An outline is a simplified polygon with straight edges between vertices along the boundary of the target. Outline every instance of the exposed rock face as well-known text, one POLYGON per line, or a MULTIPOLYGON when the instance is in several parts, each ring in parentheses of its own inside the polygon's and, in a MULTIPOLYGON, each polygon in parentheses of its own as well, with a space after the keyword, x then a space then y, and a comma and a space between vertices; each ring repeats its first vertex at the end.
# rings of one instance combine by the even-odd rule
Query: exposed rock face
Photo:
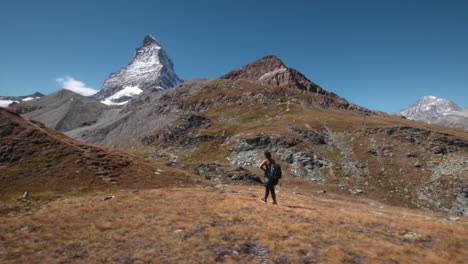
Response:
POLYGON ((259 176, 242 167, 237 167, 236 169, 232 169, 230 166, 219 164, 213 163, 208 164, 203 164, 199 165, 196 169, 196 173, 206 179, 224 182, 227 180, 232 181, 236 181, 236 182, 253 184, 254 183, 262 183, 262 182, 259 176))
POLYGON ((289 129, 291 131, 297 133, 302 136, 308 141, 313 144, 321 145, 325 145, 329 139, 327 133, 323 133, 323 132, 320 133, 312 130, 308 130, 302 129, 292 126, 290 126, 289 129))
POLYGON ((223 79, 244 80, 251 81, 265 85, 272 86, 276 86, 291 87, 303 89, 316 93, 324 94, 326 92, 317 85, 309 80, 299 72, 295 70, 287 68, 283 62, 278 57, 269 55, 255 62, 242 67, 227 74, 221 77, 223 79))
POLYGON ((461 128, 468 129, 468 109, 463 110, 452 101, 432 96, 425 96, 408 107, 399 112, 399 114, 409 119, 429 123, 461 128))
POLYGON ((315 153, 304 151, 299 151, 293 147, 304 142, 300 139, 275 136, 258 135, 254 137, 242 139, 241 143, 232 148, 230 157, 227 159, 234 164, 244 166, 255 166, 260 164, 264 151, 270 151, 274 155, 280 157, 281 161, 290 165, 292 174, 299 177, 320 182, 325 181, 320 168, 329 166, 330 162, 319 157, 315 153))
POLYGON ((121 105, 126 103, 130 99, 134 97, 143 91, 152 91, 165 89, 174 87, 183 82, 174 71, 174 64, 165 51, 155 38, 148 34, 144 39, 141 47, 136 49, 135 55, 129 65, 114 73, 109 76, 104 83, 103 88, 94 96, 98 99, 107 104, 112 104, 121 105))
POLYGON ((373 112, 365 108, 351 104, 342 98, 333 93, 327 91, 311 81, 297 70, 286 67, 284 63, 279 58, 269 55, 255 62, 242 67, 220 77, 221 79, 244 80, 270 86, 279 86, 298 89, 321 95, 317 100, 319 105, 323 107, 333 107, 341 109, 346 109, 365 114, 372 114, 373 112))
POLYGON ((197 136, 196 134, 198 130, 207 128, 211 126, 211 121, 207 118, 203 116, 195 115, 190 115, 180 119, 178 125, 174 127, 167 127, 163 129, 156 134, 152 135, 145 136, 142 140, 144 143, 149 144, 157 143, 161 147, 165 147, 176 146, 184 148, 191 147, 197 147, 200 143, 214 139, 214 137, 210 136, 197 136))

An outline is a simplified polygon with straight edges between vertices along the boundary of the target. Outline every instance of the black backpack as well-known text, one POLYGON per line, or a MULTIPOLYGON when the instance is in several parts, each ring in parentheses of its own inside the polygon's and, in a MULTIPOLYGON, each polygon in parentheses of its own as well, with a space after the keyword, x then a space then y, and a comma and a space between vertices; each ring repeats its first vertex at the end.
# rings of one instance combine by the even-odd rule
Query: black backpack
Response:
POLYGON ((269 175, 271 179, 276 179, 274 180, 281 179, 282 177, 282 171, 280 165, 275 162, 276 161, 271 160, 269 175))

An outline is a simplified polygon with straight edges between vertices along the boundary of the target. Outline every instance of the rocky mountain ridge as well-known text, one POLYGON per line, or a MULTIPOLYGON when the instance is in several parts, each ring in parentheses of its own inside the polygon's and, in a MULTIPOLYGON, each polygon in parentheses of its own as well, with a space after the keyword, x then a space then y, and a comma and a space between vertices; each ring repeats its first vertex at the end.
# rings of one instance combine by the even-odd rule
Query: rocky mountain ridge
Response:
POLYGON ((221 79, 244 80, 268 86, 278 86, 298 89, 318 95, 317 102, 320 107, 331 107, 350 110, 364 114, 373 114, 377 113, 367 109, 350 103, 344 99, 333 93, 325 90, 318 85, 314 83, 301 73, 293 68, 288 68, 278 57, 271 55, 262 58, 250 64, 244 66, 220 77, 221 79))

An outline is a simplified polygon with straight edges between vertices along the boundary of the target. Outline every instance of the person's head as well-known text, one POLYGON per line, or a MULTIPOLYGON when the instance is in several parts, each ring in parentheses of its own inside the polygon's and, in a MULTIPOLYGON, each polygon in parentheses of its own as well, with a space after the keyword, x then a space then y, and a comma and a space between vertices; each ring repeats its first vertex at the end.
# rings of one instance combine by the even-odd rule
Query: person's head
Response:
POLYGON ((264 154, 265 158, 270 160, 272 157, 271 153, 269 151, 265 151, 264 154))

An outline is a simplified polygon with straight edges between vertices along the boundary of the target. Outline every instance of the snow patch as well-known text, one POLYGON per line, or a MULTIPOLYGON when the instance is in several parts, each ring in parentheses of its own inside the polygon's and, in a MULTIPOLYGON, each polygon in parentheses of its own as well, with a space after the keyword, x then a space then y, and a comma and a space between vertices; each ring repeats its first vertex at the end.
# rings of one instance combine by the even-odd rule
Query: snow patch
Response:
MULTIPOLYGON (((30 101, 36 99, 32 97, 27 97, 21 100, 24 101, 30 101)), ((37 96, 36 98, 38 98, 37 96)))
POLYGON ((119 102, 119 99, 123 97, 133 97, 140 94, 143 91, 137 86, 126 86, 125 88, 116 93, 109 97, 104 100, 100 102, 107 105, 122 105, 126 104, 129 100, 121 102, 119 102))
POLYGON ((19 103, 18 101, 8 100, 0 100, 0 107, 8 107, 10 104, 15 103, 19 103))

